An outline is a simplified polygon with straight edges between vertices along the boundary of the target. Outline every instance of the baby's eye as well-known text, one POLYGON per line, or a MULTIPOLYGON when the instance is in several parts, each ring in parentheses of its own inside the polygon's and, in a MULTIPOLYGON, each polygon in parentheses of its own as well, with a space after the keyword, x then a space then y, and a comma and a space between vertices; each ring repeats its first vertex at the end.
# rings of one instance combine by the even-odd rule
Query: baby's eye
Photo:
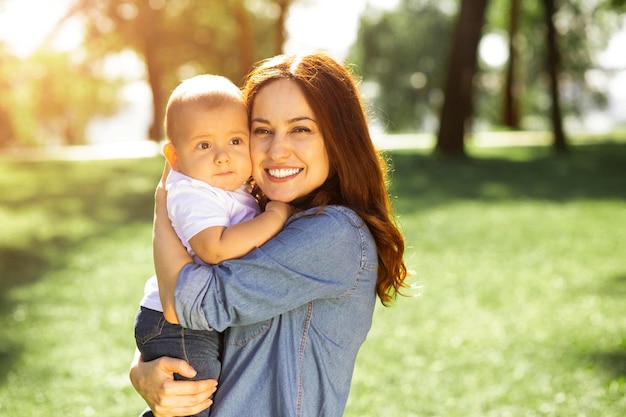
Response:
POLYGON ((240 138, 232 138, 230 142, 233 145, 238 145, 243 144, 243 140, 240 138))
POLYGON ((206 150, 211 148, 211 145, 207 142, 203 142, 198 145, 198 148, 202 150, 206 150))

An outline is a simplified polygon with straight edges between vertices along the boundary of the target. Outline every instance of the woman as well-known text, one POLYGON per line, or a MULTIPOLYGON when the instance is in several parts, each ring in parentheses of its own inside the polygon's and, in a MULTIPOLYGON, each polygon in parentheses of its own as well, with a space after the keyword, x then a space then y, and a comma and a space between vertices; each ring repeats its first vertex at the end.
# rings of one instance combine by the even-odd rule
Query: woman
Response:
MULTIPOLYGON (((385 171, 369 135, 365 113, 353 78, 346 69, 323 54, 304 56, 280 56, 264 61, 251 71, 244 86, 251 127, 251 153, 254 179, 267 199, 291 203, 297 211, 277 236, 241 259, 224 262, 216 266, 200 266, 192 263, 168 224, 162 187, 156 193, 154 250, 157 275, 164 284, 165 303, 175 304, 179 321, 185 327, 226 331, 221 376, 213 401, 212 416, 341 416, 345 407, 357 352, 370 328, 376 295, 386 306, 404 285, 406 269, 402 259, 404 248, 403 238, 395 224, 385 187, 385 171)), ((131 369, 132 383, 158 416, 194 414, 209 405, 215 385, 213 381, 173 381, 173 371, 190 377, 194 372, 182 361, 166 358, 144 363, 136 358, 131 369)))

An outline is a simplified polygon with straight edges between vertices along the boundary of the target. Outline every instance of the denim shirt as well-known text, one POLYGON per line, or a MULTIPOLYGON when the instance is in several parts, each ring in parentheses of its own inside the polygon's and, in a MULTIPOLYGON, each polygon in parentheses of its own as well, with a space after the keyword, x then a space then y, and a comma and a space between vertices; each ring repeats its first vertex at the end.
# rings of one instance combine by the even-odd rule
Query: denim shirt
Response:
POLYGON ((351 209, 338 206, 327 206, 318 215, 315 208, 293 216, 277 236, 242 258, 210 266, 189 264, 184 267, 179 277, 175 295, 177 312, 181 325, 196 329, 213 329, 225 332, 222 371, 211 414, 220 417, 337 417, 342 415, 347 401, 357 353, 371 326, 373 312, 376 301, 375 290, 378 263, 375 243, 366 225, 351 209))

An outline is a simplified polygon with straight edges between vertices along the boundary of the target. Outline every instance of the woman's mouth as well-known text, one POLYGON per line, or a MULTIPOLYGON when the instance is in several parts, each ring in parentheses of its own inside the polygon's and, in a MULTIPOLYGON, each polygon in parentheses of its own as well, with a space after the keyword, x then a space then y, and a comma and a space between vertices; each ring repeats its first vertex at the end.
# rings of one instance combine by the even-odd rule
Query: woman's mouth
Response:
POLYGON ((267 169, 266 171, 271 177, 280 178, 280 179, 296 175, 304 169, 300 168, 281 168, 279 169, 267 169))

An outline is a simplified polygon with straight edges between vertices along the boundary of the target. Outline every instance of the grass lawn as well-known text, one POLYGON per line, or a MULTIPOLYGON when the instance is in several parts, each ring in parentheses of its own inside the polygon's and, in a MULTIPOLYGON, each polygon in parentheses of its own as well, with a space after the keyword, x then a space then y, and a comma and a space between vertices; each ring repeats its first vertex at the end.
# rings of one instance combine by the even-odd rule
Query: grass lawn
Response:
MULTIPOLYGON (((358 358, 346 417, 504 417, 509 416, 622 417, 626 411, 626 143, 576 146, 567 157, 552 156, 546 147, 472 149, 471 161, 439 160, 417 150, 388 153, 395 167, 391 187, 407 241, 407 263, 415 272, 411 297, 401 297, 392 308, 377 307, 373 328, 358 358)), ((152 191, 163 165, 160 157, 134 160, 83 162, 18 162, 0 158, 0 416, 135 416, 144 404, 128 383, 127 371, 134 347, 132 323, 145 280, 152 272, 151 243, 152 191)))

